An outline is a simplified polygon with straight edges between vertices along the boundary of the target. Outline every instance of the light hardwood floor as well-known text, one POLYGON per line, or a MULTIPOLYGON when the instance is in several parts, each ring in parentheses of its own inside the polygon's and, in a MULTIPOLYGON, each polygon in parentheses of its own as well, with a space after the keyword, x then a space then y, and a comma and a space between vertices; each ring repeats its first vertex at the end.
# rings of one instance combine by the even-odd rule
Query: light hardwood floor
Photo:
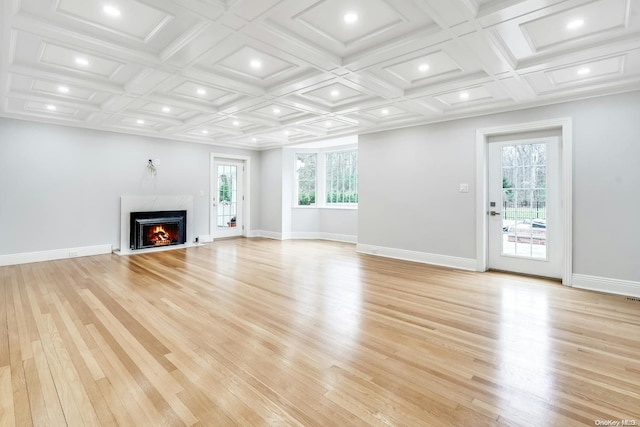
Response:
POLYGON ((234 239, 197 248, 123 257, 108 255, 0 268, 0 425, 79 426, 85 425, 328 426, 373 425, 397 426, 596 425, 597 420, 640 420, 640 303, 621 297, 567 288, 550 281, 499 274, 465 272, 356 254, 353 245, 328 242, 234 239))

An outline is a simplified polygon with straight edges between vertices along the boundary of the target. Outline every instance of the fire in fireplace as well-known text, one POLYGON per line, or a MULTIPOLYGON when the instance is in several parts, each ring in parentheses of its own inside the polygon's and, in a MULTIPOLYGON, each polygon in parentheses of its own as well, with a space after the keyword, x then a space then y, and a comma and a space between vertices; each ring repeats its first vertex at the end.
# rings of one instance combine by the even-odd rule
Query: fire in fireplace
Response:
POLYGON ((130 246, 132 250, 182 244, 186 243, 186 210, 181 211, 166 211, 144 212, 131 212, 130 216, 131 220, 130 242, 130 246))

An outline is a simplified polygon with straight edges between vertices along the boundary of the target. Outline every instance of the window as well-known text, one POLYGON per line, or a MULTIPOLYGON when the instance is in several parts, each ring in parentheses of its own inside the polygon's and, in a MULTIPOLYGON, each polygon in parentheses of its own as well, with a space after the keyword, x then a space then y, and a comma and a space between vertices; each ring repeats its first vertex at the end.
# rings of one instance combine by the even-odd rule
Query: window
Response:
POLYGON ((326 193, 326 204, 358 204, 357 178, 358 174, 357 159, 357 150, 350 150, 348 151, 333 152, 325 154, 326 193))
POLYGON ((297 186, 297 202, 298 206, 306 206, 315 205, 316 201, 316 187, 317 153, 297 153, 296 158, 297 186))
POLYGON ((296 193, 295 198, 297 206, 314 206, 318 205, 322 207, 332 206, 357 207, 358 200, 357 177, 358 173, 357 162, 357 148, 338 151, 321 150, 320 153, 310 152, 296 153, 296 193))

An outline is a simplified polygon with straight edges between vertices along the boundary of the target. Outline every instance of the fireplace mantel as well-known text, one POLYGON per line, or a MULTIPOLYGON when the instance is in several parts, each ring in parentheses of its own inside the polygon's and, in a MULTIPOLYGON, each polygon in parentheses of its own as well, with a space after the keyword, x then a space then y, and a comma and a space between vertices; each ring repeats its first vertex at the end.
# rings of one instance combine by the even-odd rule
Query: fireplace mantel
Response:
POLYGON ((193 196, 181 195, 172 196, 168 195, 161 196, 121 196, 121 219, 120 242, 120 250, 115 252, 121 255, 127 255, 135 253, 140 253, 152 251, 182 248, 192 246, 195 237, 193 229, 193 196), (186 210, 187 216, 186 244, 182 245, 175 245, 156 248, 143 249, 132 251, 130 248, 130 212, 171 211, 176 211, 178 210, 186 210))

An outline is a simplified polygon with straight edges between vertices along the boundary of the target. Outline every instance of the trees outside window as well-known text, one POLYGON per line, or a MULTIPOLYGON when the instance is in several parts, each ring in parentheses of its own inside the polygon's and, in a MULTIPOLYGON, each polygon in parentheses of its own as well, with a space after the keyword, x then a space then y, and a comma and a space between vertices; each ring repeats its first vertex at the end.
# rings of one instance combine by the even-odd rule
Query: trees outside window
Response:
POLYGON ((351 206, 356 207, 358 202, 358 157, 357 149, 346 150, 316 153, 296 153, 296 194, 297 206, 314 206, 317 202, 324 206, 351 206))
POLYGON ((298 206, 306 206, 315 205, 316 201, 316 187, 317 153, 297 153, 296 158, 297 186, 297 201, 298 206))
POLYGON ((546 161, 547 155, 545 143, 533 144, 519 144, 503 147, 502 165, 503 175, 503 210, 505 219, 520 220, 528 218, 546 219, 546 161))
POLYGON ((226 175, 219 175, 219 203, 231 202, 231 190, 229 177, 226 175))
POLYGON ((358 173, 357 150, 351 150, 347 151, 334 152, 326 154, 325 168, 326 174, 326 204, 358 204, 358 198, 357 179, 358 173))

